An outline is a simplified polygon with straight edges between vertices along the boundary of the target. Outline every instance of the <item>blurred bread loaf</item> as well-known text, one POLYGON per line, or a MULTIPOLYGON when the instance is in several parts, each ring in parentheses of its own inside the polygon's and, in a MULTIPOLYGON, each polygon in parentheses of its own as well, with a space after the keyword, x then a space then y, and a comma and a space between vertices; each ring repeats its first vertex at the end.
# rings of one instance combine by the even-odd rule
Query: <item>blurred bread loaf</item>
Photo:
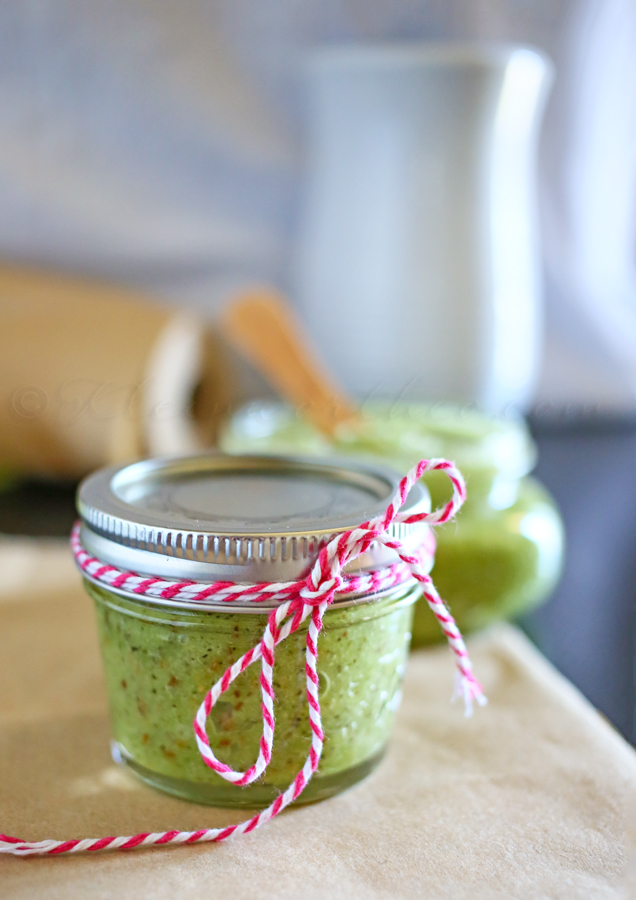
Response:
POLYGON ((235 398, 240 380, 231 376, 232 356, 216 333, 198 318, 162 306, 141 293, 118 286, 48 272, 0 265, 0 468, 19 473, 76 478, 100 466, 154 455, 194 452, 214 441, 218 420, 235 398))

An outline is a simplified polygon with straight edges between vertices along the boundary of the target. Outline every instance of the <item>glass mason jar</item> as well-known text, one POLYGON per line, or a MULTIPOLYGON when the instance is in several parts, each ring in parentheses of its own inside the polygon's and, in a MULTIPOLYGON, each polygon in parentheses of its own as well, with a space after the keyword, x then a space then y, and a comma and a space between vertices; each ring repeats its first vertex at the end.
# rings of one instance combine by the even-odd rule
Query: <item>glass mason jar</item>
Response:
MULTIPOLYGON (((90 475, 80 488, 81 540, 87 551, 109 566, 167 580, 259 582, 293 581, 305 575, 323 542, 386 509, 397 486, 399 475, 379 466, 310 462, 297 459, 210 456, 145 462, 90 475)), ((276 729, 271 761, 262 778, 244 787, 233 786, 202 762, 191 725, 205 694, 233 662, 260 642, 273 603, 178 600, 139 596, 85 577, 85 587, 95 602, 113 732, 113 756, 154 787, 193 802, 232 807, 264 808, 286 789, 304 763, 311 744, 305 681, 306 624, 277 645, 273 678, 276 729)), ((319 768, 297 802, 321 800, 360 780, 376 766, 385 750, 398 704, 410 639, 414 604, 421 594, 412 580, 380 593, 339 596, 326 611, 318 649, 319 690, 325 742, 319 768)), ((260 662, 245 670, 213 707, 206 726, 215 755, 235 769, 245 771, 257 758, 262 730, 260 662)), ((390 565, 396 558, 385 549, 373 548, 353 563, 351 572, 370 571, 390 565)), ((428 533, 428 527, 396 525, 395 535, 413 549, 428 533)), ((430 496, 417 485, 406 502, 410 512, 430 510, 430 496)))
MULTIPOLYGON (((555 586, 561 570, 563 551, 563 527, 556 505, 544 487, 529 475, 536 461, 536 450, 523 419, 495 418, 446 404, 368 403, 362 408, 363 426, 354 433, 343 429, 333 443, 315 430, 312 425, 283 404, 258 401, 238 411, 226 425, 221 436, 221 445, 226 452, 345 454, 387 462, 404 473, 422 457, 443 457, 454 460, 467 481, 467 500, 454 522, 436 529, 437 547, 433 572, 436 586, 463 632, 470 632, 497 620, 518 615, 545 600, 555 586)), ((416 605, 412 646, 419 646, 441 640, 439 631, 423 600, 416 605)), ((450 496, 447 480, 438 472, 423 476, 436 508, 450 496)))

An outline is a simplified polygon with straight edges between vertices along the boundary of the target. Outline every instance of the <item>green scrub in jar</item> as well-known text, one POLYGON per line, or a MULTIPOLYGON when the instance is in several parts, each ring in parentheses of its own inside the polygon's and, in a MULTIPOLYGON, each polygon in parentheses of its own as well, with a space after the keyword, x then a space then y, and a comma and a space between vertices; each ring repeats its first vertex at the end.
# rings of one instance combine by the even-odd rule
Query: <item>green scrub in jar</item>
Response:
MULTIPOLYGON (((453 460, 467 479, 467 500, 454 522, 436 529, 437 549, 433 573, 436 585, 462 631, 469 632, 497 620, 522 613, 543 601, 554 588, 561 570, 563 550, 563 528, 557 508, 545 488, 528 474, 535 464, 536 450, 524 422, 520 419, 494 418, 448 405, 376 402, 363 407, 363 428, 353 431, 342 430, 332 443, 286 405, 271 403, 254 403, 238 412, 226 426, 220 440, 226 452, 296 452, 310 454, 336 453, 386 461, 400 471, 406 471, 422 457, 444 457, 453 460)), ((441 640, 435 621, 431 622, 425 601, 417 603, 413 629, 413 646, 441 640)), ((450 496, 446 479, 438 472, 425 475, 435 508, 450 496)))
MULTIPOLYGON (((164 579, 251 582, 292 581, 304 575, 323 540, 385 510, 397 487, 399 475, 377 465, 318 463, 291 459, 215 457, 143 463, 100 472, 86 480, 80 489, 81 539, 87 551, 109 565, 164 579)), ((253 808, 267 805, 286 789, 305 761, 311 743, 304 672, 306 626, 278 645, 274 673, 276 731, 270 765, 259 781, 239 789, 204 765, 194 739, 192 721, 207 691, 231 664, 260 641, 272 605, 235 604, 142 597, 87 579, 85 587, 95 602, 112 721, 114 756, 155 787, 195 802, 253 808)), ((361 779, 378 764, 389 740, 410 642, 413 611, 420 590, 409 581, 382 593, 339 597, 325 612, 318 657, 322 719, 326 739, 319 767, 299 801, 310 802, 332 795, 361 779)), ((256 760, 262 729, 259 663, 245 670, 213 708, 206 729, 216 755, 234 769, 245 770, 256 760)), ((395 562, 389 550, 375 548, 354 563, 366 572, 395 562)), ((429 510, 429 496, 418 484, 407 500, 410 513, 429 510)), ((407 546, 416 547, 429 531, 424 525, 407 526, 407 546)))

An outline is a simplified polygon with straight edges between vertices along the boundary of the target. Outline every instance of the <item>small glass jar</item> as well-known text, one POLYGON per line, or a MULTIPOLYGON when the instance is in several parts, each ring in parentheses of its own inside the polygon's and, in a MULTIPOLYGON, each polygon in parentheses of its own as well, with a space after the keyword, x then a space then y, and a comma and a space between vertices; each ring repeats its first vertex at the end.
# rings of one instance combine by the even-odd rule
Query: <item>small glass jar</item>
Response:
MULTIPOLYGON (((321 546, 333 536, 386 509, 400 478, 382 467, 273 458, 215 456, 151 462, 102 471, 88 478, 80 488, 81 542, 91 555, 120 569, 170 580, 261 582, 293 581, 305 575, 321 546)), ((207 691, 237 659, 260 642, 273 603, 174 600, 136 596, 85 577, 86 590, 95 601, 113 732, 113 755, 150 785, 187 800, 221 806, 257 808, 269 805, 288 786, 305 761, 311 744, 305 681, 306 625, 278 645, 273 677, 276 729, 271 762, 261 779, 242 788, 230 784, 203 763, 194 738, 192 722, 207 691)), ((322 800, 358 781, 375 767, 384 753, 400 697, 418 588, 411 580, 382 593, 341 596, 327 609, 317 651, 323 728, 326 738, 319 768, 297 802, 322 800)), ((217 756, 236 770, 245 770, 257 759, 262 727, 259 663, 245 670, 213 707, 207 723, 208 738, 217 756)), ((386 549, 373 548, 353 563, 353 571, 371 571, 396 561, 386 549)), ((428 527, 396 525, 394 534, 412 548, 425 539, 428 527)), ((430 497, 418 484, 407 500, 409 512, 430 510, 430 497)))
MULTIPOLYGON (((492 418, 476 412, 444 404, 370 403, 363 406, 363 427, 354 433, 343 429, 332 443, 286 405, 258 401, 237 412, 221 434, 221 445, 226 452, 353 454, 362 458, 383 460, 404 473, 422 457, 444 457, 455 462, 467 481, 467 500, 454 522, 436 529, 437 547, 433 572, 436 587, 448 605, 460 629, 467 633, 499 619, 515 616, 542 602, 553 590, 561 570, 564 538, 563 527, 556 505, 544 487, 529 475, 536 461, 536 450, 524 422, 519 418, 492 418)), ((424 601, 416 605, 413 629, 413 647, 441 640, 439 630, 424 601)), ((448 482, 439 472, 423 476, 436 507, 449 498, 448 482)))

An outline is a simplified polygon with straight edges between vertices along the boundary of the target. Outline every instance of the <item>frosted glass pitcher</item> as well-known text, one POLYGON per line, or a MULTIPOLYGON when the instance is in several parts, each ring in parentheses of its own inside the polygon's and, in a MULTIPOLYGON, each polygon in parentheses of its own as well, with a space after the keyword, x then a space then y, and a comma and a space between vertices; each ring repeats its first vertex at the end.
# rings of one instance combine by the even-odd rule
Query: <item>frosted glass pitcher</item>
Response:
POLYGON ((532 399, 540 351, 541 313, 536 214, 535 163, 538 132, 551 76, 551 64, 534 49, 515 45, 431 44, 363 46, 319 50, 309 64, 309 132, 306 195, 295 264, 295 288, 300 307, 324 356, 342 382, 357 395, 470 402, 497 414, 511 405, 524 409, 532 399))

